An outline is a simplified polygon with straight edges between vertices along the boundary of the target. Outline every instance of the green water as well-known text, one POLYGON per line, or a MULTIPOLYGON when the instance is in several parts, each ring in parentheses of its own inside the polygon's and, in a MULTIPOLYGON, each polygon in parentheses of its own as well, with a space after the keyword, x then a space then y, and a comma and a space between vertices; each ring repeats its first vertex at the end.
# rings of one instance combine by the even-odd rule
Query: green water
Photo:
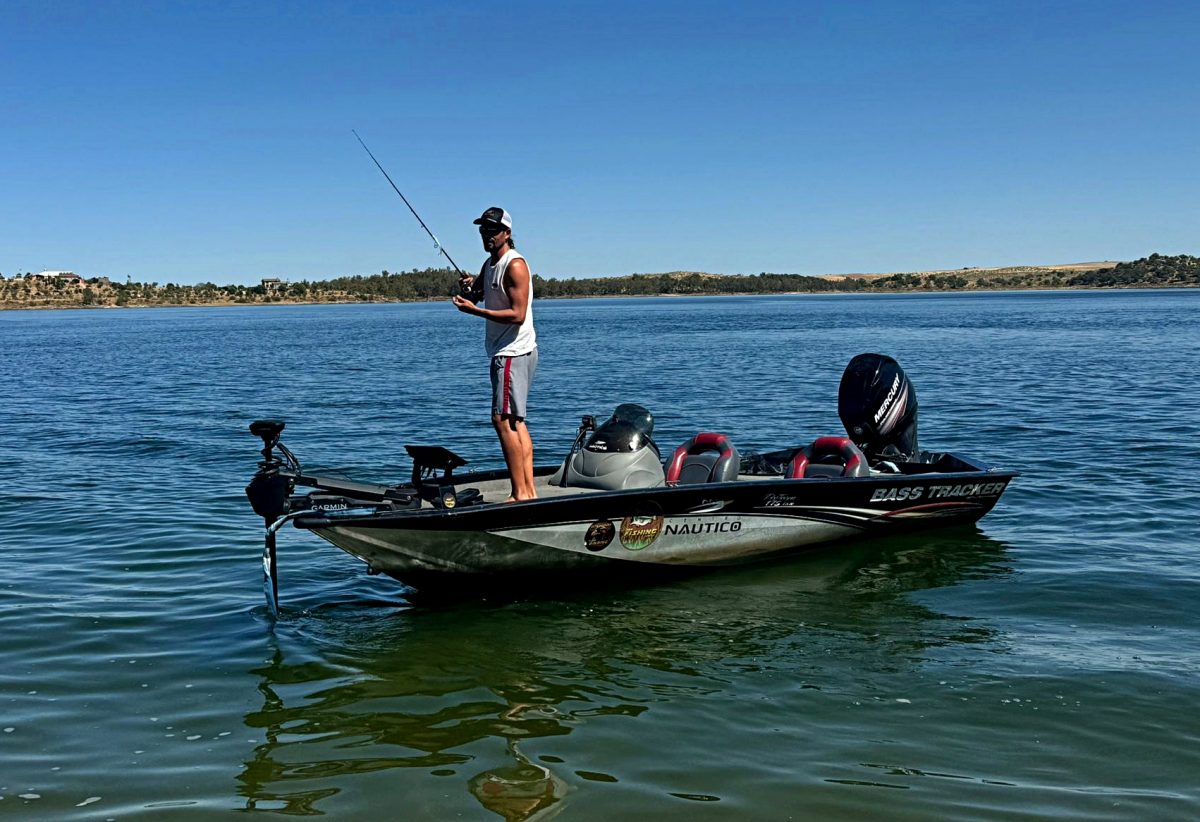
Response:
POLYGON ((724 430, 742 450, 789 445, 837 431, 836 379, 853 353, 882 349, 902 362, 920 394, 922 442, 1024 472, 979 527, 850 546, 787 562, 676 579, 413 607, 398 586, 302 531, 281 534, 281 620, 272 627, 259 589, 261 529, 241 496, 257 454, 244 424, 257 416, 287 417, 290 444, 308 464, 338 467, 365 479, 404 478, 403 442, 443 442, 484 468, 500 461, 487 418, 486 363, 453 308, 437 305, 0 313, 0 472, 6 479, 0 501, 0 817, 19 819, 217 818, 236 812, 406 819, 995 819, 1182 819, 1200 817, 1199 624, 1195 485, 1197 405, 1190 368, 1200 351, 1200 291, 1102 293, 540 302, 542 353, 530 422, 542 463, 565 451, 579 416, 636 400, 656 412, 658 441, 669 448, 701 429, 724 430))

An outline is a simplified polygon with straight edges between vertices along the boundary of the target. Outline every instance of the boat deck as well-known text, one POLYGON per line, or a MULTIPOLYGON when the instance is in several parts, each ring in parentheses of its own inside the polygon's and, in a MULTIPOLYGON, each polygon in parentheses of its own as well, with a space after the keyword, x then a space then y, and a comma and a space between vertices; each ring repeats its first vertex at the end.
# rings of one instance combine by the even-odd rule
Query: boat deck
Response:
MULTIPOLYGON (((464 483, 461 488, 476 488, 482 493, 484 503, 504 503, 512 492, 510 482, 507 478, 499 479, 464 483)), ((539 498, 551 498, 598 493, 604 493, 601 490, 575 487, 563 487, 549 484, 550 475, 535 477, 535 488, 539 498)), ((760 475, 739 475, 737 480, 752 482, 769 482, 781 480, 782 476, 760 475)))

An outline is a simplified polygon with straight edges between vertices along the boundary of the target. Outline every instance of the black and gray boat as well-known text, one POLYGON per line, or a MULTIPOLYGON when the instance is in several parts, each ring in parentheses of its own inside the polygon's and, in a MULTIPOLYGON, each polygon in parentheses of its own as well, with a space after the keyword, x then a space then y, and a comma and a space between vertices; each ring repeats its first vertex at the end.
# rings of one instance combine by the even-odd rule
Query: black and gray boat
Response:
POLYGON ((640 405, 622 404, 603 424, 585 415, 574 443, 561 463, 535 469, 537 500, 505 504, 510 488, 507 471, 461 472, 467 461, 442 446, 406 446, 414 464, 409 482, 384 486, 308 474, 280 440, 283 421, 258 420, 249 429, 263 440, 263 461, 246 491, 253 507, 268 525, 263 565, 268 599, 273 609, 277 598, 275 534, 286 522, 310 531, 365 562, 370 572, 386 574, 420 590, 469 579, 500 582, 568 573, 616 573, 638 578, 654 567, 719 566, 763 560, 845 539, 978 521, 994 506, 1017 471, 990 468, 960 455, 919 450, 917 438, 917 394, 911 382, 894 359, 877 353, 856 356, 842 374, 837 407, 847 433, 767 453, 741 454, 725 433, 702 432, 665 454, 653 440, 653 415, 640 405))

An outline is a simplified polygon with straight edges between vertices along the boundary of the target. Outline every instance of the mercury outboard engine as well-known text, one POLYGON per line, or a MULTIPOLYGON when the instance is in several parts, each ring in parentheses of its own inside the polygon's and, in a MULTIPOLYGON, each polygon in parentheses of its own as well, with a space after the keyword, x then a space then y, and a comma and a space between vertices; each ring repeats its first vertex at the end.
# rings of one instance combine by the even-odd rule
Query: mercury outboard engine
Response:
POLYGON ((873 462, 879 459, 911 461, 918 459, 917 425, 918 405, 915 389, 898 363, 887 355, 867 353, 854 357, 847 366, 841 380, 838 398, 838 413, 851 439, 873 462))
POLYGON ((663 485, 665 478, 658 446, 652 441, 653 419, 649 411, 637 404, 622 404, 617 407, 611 417, 597 428, 593 417, 584 417, 574 445, 563 464, 550 482, 555 485, 606 490, 619 490, 663 485))

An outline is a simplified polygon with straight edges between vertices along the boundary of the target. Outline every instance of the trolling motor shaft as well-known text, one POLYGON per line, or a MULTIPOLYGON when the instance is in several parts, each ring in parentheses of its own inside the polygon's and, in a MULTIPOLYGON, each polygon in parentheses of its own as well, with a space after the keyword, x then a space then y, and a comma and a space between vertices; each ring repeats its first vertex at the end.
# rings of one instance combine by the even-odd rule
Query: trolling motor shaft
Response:
POLYGON ((278 612, 278 583, 276 545, 277 522, 289 512, 289 496, 294 486, 292 477, 281 473, 287 459, 289 467, 299 468, 298 462, 288 449, 279 442, 280 435, 285 426, 283 420, 265 419, 252 422, 249 427, 250 432, 262 439, 264 446, 262 450, 263 460, 258 463, 258 470, 245 490, 254 511, 265 520, 266 531, 263 555, 264 591, 271 616, 276 616, 278 612), (273 455, 276 447, 284 454, 282 459, 273 455))

